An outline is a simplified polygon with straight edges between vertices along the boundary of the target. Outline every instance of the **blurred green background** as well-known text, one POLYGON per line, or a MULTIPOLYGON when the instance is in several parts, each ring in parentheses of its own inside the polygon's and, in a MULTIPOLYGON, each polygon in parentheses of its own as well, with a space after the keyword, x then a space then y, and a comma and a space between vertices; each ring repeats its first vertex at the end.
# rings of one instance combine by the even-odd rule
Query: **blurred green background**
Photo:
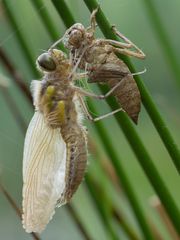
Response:
MULTIPOLYGON (((109 1, 101 0, 100 4, 102 9, 112 24, 116 24, 117 28, 145 52, 147 59, 142 61, 131 58, 137 71, 148 69, 142 77, 177 144, 180 145, 180 78, 178 83, 162 46, 154 30, 153 22, 149 17, 145 4, 145 0, 113 0, 109 1)), ((5 51, 28 85, 35 78, 24 57, 23 50, 17 41, 17 30, 25 35, 32 53, 35 68, 35 61, 38 55, 52 44, 51 40, 36 11, 30 0, 9 0, 6 1, 16 17, 18 24, 18 30, 11 29, 6 17, 6 11, 3 7, 2 0, 0 4, 0 45, 5 51)), ((22 175, 22 158, 24 135, 17 124, 8 105, 1 88, 0 93, 0 179, 16 201, 21 207, 22 175)), ((128 143, 113 117, 102 120, 108 132, 110 140, 115 147, 121 159, 121 163, 126 171, 139 201, 143 208, 148 219, 155 225, 162 235, 162 239, 172 239, 154 209, 150 205, 149 200, 154 192, 147 179, 128 143)), ((139 123, 136 128, 156 166, 179 208, 180 204, 179 177, 171 161, 169 156, 143 106, 139 119, 139 123)), ((112 201, 123 213, 130 225, 132 225, 140 239, 142 239, 140 231, 125 196, 119 191, 103 169, 98 158, 107 163, 107 157, 92 123, 86 122, 90 135, 97 147, 97 153, 90 152, 89 159, 88 172, 107 194, 109 199, 104 199, 105 204, 112 201)), ((71 202, 79 218, 92 239, 111 239, 106 232, 106 228, 86 187, 83 182, 71 202)), ((177 61, 180 65, 179 57, 180 53, 179 43, 180 35, 178 25, 180 18, 180 2, 176 0, 172 1, 164 0, 154 0, 155 7, 167 33, 177 61)), ((84 239, 65 207, 61 207, 56 213, 53 219, 41 235, 42 239, 84 239)), ((31 239, 31 236, 25 233, 16 214, 2 194, 0 192, 0 239, 31 239)), ((10 78, 8 90, 19 110, 27 125, 33 115, 33 111, 28 101, 14 83, 0 61, 0 73, 10 78)), ((68 0, 67 2, 75 17, 79 21, 88 27, 90 14, 82 0, 68 0)), ((39 12, 47 9, 59 33, 59 37, 63 35, 65 28, 50 0, 43 0, 43 5, 39 8, 39 12)), ((105 103, 95 101, 98 111, 98 115, 111 111, 105 103)), ((114 223, 121 239, 129 239, 123 231, 114 223)), ((98 29, 97 36, 102 36, 98 29)), ((95 86, 94 91, 98 92, 95 86)))

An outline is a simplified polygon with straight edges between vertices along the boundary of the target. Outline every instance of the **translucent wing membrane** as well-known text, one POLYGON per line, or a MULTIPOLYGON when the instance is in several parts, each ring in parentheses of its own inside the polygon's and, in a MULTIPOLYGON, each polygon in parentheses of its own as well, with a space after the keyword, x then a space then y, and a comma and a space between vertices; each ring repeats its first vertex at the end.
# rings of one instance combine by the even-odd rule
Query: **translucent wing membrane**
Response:
POLYGON ((26 136, 25 141, 23 163, 23 179, 24 183, 23 188, 23 226, 27 232, 41 232, 45 228, 47 224, 51 219, 54 213, 54 209, 58 200, 62 195, 64 191, 65 187, 66 157, 66 145, 62 137, 60 132, 60 128, 53 129, 46 124, 43 114, 38 111, 36 111, 29 125, 26 136))

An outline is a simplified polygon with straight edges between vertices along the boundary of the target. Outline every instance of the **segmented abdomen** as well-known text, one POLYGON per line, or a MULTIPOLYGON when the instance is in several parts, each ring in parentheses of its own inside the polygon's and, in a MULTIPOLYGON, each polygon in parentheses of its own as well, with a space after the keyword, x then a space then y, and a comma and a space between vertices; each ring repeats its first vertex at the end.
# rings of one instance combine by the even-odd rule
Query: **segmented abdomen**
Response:
POLYGON ((82 181, 85 173, 87 162, 87 147, 86 134, 86 130, 81 125, 77 124, 73 124, 72 126, 68 124, 66 127, 62 128, 61 132, 64 140, 66 144, 67 151, 66 166, 66 170, 65 183, 66 181, 65 191, 62 197, 62 198, 59 199, 58 204, 61 205, 61 203, 65 202, 69 202, 75 192, 82 181))
POLYGON ((89 78, 88 82, 91 83, 95 82, 98 83, 107 83, 110 88, 111 89, 120 82, 121 82, 119 86, 115 89, 112 95, 116 97, 117 101, 119 102, 121 106, 127 113, 133 121, 137 124, 139 112, 140 112, 141 97, 136 83, 133 77, 125 63, 120 60, 116 57, 116 61, 107 62, 101 65, 93 67, 89 74, 89 78))
MULTIPOLYGON (((114 95, 122 107, 127 113, 133 121, 137 124, 138 120, 138 117, 140 110, 141 99, 140 94, 135 81, 132 76, 125 76, 121 81, 121 83, 119 87, 115 90, 114 95)), ((108 83, 108 85, 112 88, 115 84, 113 79, 113 81, 109 80, 108 83)))

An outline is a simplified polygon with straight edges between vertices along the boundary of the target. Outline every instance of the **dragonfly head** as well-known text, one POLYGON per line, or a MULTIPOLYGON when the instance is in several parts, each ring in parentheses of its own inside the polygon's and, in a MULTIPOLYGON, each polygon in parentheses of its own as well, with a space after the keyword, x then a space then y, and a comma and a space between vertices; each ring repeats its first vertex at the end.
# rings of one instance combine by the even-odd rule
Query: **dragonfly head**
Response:
POLYGON ((38 69, 43 72, 53 72, 58 70, 59 66, 62 66, 65 62, 66 64, 67 60, 66 56, 62 51, 55 49, 51 49, 47 52, 43 53, 38 57, 36 62, 37 64, 38 69))

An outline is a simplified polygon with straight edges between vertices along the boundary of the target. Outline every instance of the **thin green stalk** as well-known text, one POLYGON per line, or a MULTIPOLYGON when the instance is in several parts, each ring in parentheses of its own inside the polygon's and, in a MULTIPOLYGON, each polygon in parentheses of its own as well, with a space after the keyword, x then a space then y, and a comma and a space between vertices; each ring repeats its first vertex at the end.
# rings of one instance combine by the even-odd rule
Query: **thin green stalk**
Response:
POLYGON ((11 112, 11 113, 15 119, 17 123, 17 124, 22 132, 24 133, 26 129, 26 123, 21 115, 21 114, 16 104, 16 103, 12 97, 8 89, 9 88, 5 88, 0 86, 0 91, 2 94, 5 100, 5 101, 9 108, 11 112))
MULTIPOLYGON (((4 8, 6 12, 7 19, 8 19, 11 26, 18 40, 19 46, 20 44, 20 49, 22 50, 22 54, 23 53, 28 64, 33 66, 35 61, 32 55, 32 52, 29 46, 30 45, 27 45, 25 40, 22 36, 21 31, 19 31, 18 25, 16 20, 13 14, 13 12, 8 5, 8 1, 4 0, 2 0, 2 3, 4 8)), ((32 73, 36 76, 40 75, 39 74, 36 68, 32 68, 32 73)))
POLYGON ((131 240, 139 240, 138 236, 135 233, 130 227, 128 222, 126 221, 125 220, 119 213, 116 209, 113 209, 113 215, 116 220, 121 226, 124 231, 129 238, 131 240))
MULTIPOLYGON (((124 186, 125 191, 128 192, 127 194, 129 198, 130 202, 132 206, 132 208, 135 208, 134 211, 137 216, 139 222, 146 239, 153 239, 151 236, 150 231, 147 224, 141 208, 139 205, 138 200, 137 200, 132 188, 129 182, 128 181, 124 171, 121 166, 120 164, 119 167, 119 171, 123 172, 120 175, 118 171, 118 175, 120 178, 120 182, 125 185, 124 186)), ((111 151, 114 151, 114 155, 116 155, 116 158, 115 158, 118 165, 119 161, 118 157, 116 154, 114 150, 111 151)), ((47 25, 46 22, 48 20, 47 18, 43 18, 43 21, 45 25, 47 25)), ((59 3, 62 1, 57 1, 58 7, 63 6, 59 3)), ((60 8, 64 10, 62 11, 65 12, 68 8, 66 7, 64 8, 60 8)), ((73 24, 68 22, 67 21, 66 26, 70 26, 67 24, 73 24)), ((66 17, 67 17, 69 12, 66 12, 66 17)), ((72 16, 71 14, 71 18, 72 20, 72 16)), ((73 23, 75 22, 73 19, 73 23)), ((110 153, 110 157, 111 159, 111 155, 110 153)), ((103 142, 105 142, 104 139, 103 142)), ((102 138, 103 140, 103 135, 102 138)), ((55 2, 54 0, 53 2, 55 2)), ((65 20, 64 22, 66 22, 65 20)), ((109 152, 111 152, 110 150, 109 152)), ((108 140, 109 142, 109 139, 108 140)), ((110 148, 111 150, 111 147, 110 148)))
POLYGON ((111 220, 109 216, 109 214, 107 214, 107 209, 105 209, 101 201, 98 196, 99 196, 99 191, 98 194, 94 186, 93 180, 89 174, 87 174, 86 177, 86 184, 89 191, 93 200, 95 203, 98 211, 105 225, 108 232, 111 237, 110 239, 114 240, 118 240, 119 239, 116 233, 113 225, 111 220))
MULTIPOLYGON (((122 212, 117 209, 115 205, 114 206, 111 197, 112 199, 112 197, 107 190, 105 186, 102 186, 102 184, 98 183, 91 172, 88 172, 85 177, 86 183, 89 187, 90 192, 94 200, 94 201, 98 202, 95 204, 100 206, 98 210, 103 217, 104 214, 106 219, 107 218, 115 219, 120 226, 121 228, 126 234, 128 238, 129 239, 133 240, 137 240, 139 239, 138 237, 132 228, 133 227, 129 224, 128 219, 125 218, 122 212)), ((97 154, 97 159, 102 158, 101 157, 98 152, 97 154)), ((99 151, 98 150, 94 150, 97 152, 99 151)))
MULTIPOLYGON (((139 76, 135 76, 135 79, 141 94, 143 104, 147 111, 152 121, 162 140, 173 161, 174 165, 180 174, 180 152, 170 132, 160 114, 150 94, 146 88, 143 82, 139 76)), ((117 36, 113 33, 111 29, 111 25, 105 16, 101 9, 100 9, 97 14, 96 16, 97 22, 102 31, 106 38, 115 39, 113 40, 118 40, 117 36)), ((94 0, 84 0, 85 3, 89 9, 91 11, 97 7, 98 5, 96 1, 94 0)), ((135 72, 135 70, 129 59, 126 57, 121 55, 121 58, 125 61, 129 68, 132 72, 135 72)))
MULTIPOLYGON (((147 176, 162 202, 168 214, 176 228, 179 233, 180 231, 180 215, 179 210, 174 201, 170 193, 155 166, 144 146, 142 142, 129 119, 123 112, 119 112, 119 113, 115 115, 116 119, 121 127, 131 146, 147 176)), ((100 9, 97 14, 97 21, 100 27, 104 34, 109 38, 117 39, 115 35, 112 33, 110 25, 108 21, 105 16, 100 9)), ((84 0, 84 1, 91 12, 95 7, 96 9, 98 5, 95 0, 84 0)), ((61 12, 60 4, 61 0, 51 0, 57 9, 58 12, 61 12)), ((110 107, 115 109, 118 107, 117 103, 113 100, 107 100, 110 107)), ((145 94, 146 99, 148 99, 148 103, 154 104, 152 100, 145 94)), ((130 69, 133 68, 129 61, 126 61, 130 67, 130 69)), ((65 26, 69 27, 75 22, 73 21, 70 26, 68 22, 65 26)), ((68 16, 68 14, 73 15, 68 12, 68 7, 65 14, 68 16)), ((137 82, 139 82, 138 86, 141 86, 140 78, 137 82)), ((157 113, 156 116, 157 118, 159 114, 157 111, 153 114, 157 113)), ((142 96, 144 93, 140 87, 142 96)), ((105 129, 101 132, 105 133, 105 129)), ((163 132, 164 130, 164 124, 163 129, 161 125, 163 132)), ((110 152, 113 149, 109 149, 110 152)), ((66 11, 63 9, 64 13, 66 11)), ((155 104, 154 107, 156 109, 155 104)), ((173 144, 174 147, 174 141, 173 144)))
MULTIPOLYGON (((148 226, 148 224, 145 216, 138 200, 129 180, 127 175, 120 162, 122 162, 113 145, 109 139, 106 129, 103 124, 102 122, 97 122, 93 124, 95 125, 96 130, 100 137, 105 149, 108 156, 111 160, 118 177, 119 182, 123 188, 123 189, 127 196, 130 204, 134 213, 134 214, 138 221, 138 223, 144 235, 144 239, 154 239, 148 226)), ((88 104, 92 112, 96 112, 96 109, 94 105, 89 101, 88 100, 88 104)))
MULTIPOLYGON (((55 41, 59 38, 59 34, 57 30, 55 30, 55 26, 51 18, 49 13, 46 8, 42 8, 44 9, 41 11, 38 10, 44 5, 42 4, 44 4, 42 0, 35 0, 37 1, 32 0, 31 1, 38 13, 38 16, 42 18, 40 19, 46 23, 46 25, 45 25, 47 32, 48 30, 49 35, 53 41, 55 41)), ((62 49, 60 50, 66 51, 66 50, 63 45, 64 44, 60 44, 59 47, 62 49)))
POLYGON ((179 63, 174 50, 171 44, 170 38, 167 33, 165 27, 162 22, 156 9, 155 5, 152 0, 143 0, 145 8, 146 8, 147 15, 149 18, 149 22, 150 22, 155 33, 162 49, 167 62, 171 69, 174 75, 176 82, 180 88, 180 68, 179 63))
POLYGON ((74 18, 68 6, 64 0, 59 1, 55 0, 51 0, 53 3, 56 9, 57 9, 60 16, 64 24, 67 28, 70 27, 74 22, 75 24, 74 18))
MULTIPOLYGON (((106 191, 106 188, 102 189, 102 183, 100 186, 93 176, 93 174, 91 178, 91 173, 87 171, 88 177, 90 174, 91 180, 91 181, 96 189, 96 197, 98 194, 98 197, 103 205, 106 203, 105 207, 107 210, 107 205, 109 208, 109 204, 107 204, 107 199, 111 205, 111 213, 113 217, 121 227, 128 237, 129 239, 134 240, 139 240, 139 238, 133 229, 133 228, 129 223, 128 219, 124 217, 124 215, 115 205, 111 204, 110 200, 111 196, 110 196, 108 191, 106 191)), ((117 191, 122 194, 122 184, 112 163, 112 161, 110 161, 109 157, 107 157, 108 161, 103 161, 106 159, 103 159, 98 149, 99 149, 93 141, 94 140, 89 138, 88 140, 89 144, 88 143, 91 152, 96 158, 99 162, 101 168, 102 166, 102 171, 104 171, 104 173, 109 179, 111 183, 115 188, 115 191, 117 191)), ((123 166, 121 166, 121 169, 123 169, 123 166)))
POLYGON ((66 207, 67 210, 70 214, 74 220, 74 221, 76 224, 78 228, 84 237, 85 240, 91 240, 91 239, 87 232, 86 232, 84 227, 77 214, 76 213, 75 209, 74 208, 71 204, 67 204, 66 207))
POLYGON ((37 0, 35 1, 31 1, 34 6, 38 11, 38 16, 42 19, 47 19, 46 23, 46 27, 49 34, 52 39, 52 40, 56 40, 59 36, 59 34, 57 34, 57 31, 54 31, 54 24, 50 17, 49 12, 48 14, 47 8, 43 8, 40 12, 39 9, 41 9, 44 3, 43 4, 42 0, 37 0))

